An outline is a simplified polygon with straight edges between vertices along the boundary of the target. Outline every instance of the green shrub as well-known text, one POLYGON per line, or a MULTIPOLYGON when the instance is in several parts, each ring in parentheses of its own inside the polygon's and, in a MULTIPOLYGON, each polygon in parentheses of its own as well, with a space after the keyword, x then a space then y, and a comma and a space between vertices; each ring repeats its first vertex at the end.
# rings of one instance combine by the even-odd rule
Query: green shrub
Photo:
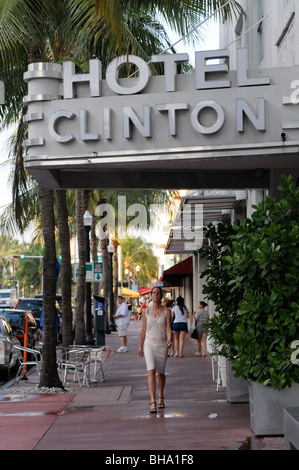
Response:
POLYGON ((291 362, 291 343, 299 337, 299 301, 298 290, 299 268, 299 189, 295 187, 292 178, 283 176, 284 183, 279 188, 282 192, 282 199, 278 201, 268 197, 256 207, 251 220, 247 219, 232 226, 232 233, 228 235, 227 249, 221 253, 218 265, 208 267, 208 281, 205 291, 210 299, 215 302, 218 315, 211 320, 210 333, 219 344, 223 344, 222 353, 231 361, 237 376, 248 378, 279 389, 290 386, 293 381, 299 382, 299 366, 291 362), (216 284, 222 275, 227 287, 222 290, 222 299, 217 299, 215 292, 216 284), (221 300, 224 308, 218 306, 221 300), (210 287, 214 282, 214 288, 210 287), (231 302, 231 308, 227 307, 231 302))

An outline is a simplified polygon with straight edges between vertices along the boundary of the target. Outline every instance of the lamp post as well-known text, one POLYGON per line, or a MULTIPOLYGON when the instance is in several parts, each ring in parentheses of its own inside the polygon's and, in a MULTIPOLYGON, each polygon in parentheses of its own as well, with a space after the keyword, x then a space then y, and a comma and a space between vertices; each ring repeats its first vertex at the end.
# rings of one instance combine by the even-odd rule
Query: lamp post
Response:
POLYGON ((112 331, 116 331, 115 322, 114 323, 113 312, 113 263, 113 259, 114 247, 110 240, 108 247, 107 248, 107 249, 110 256, 110 300, 109 305, 110 309, 110 313, 109 320, 110 318, 109 325, 109 330, 112 331))
POLYGON ((137 280, 137 289, 139 293, 139 273, 141 269, 139 265, 136 266, 137 280))
MULTIPOLYGON (((87 344, 91 345, 95 343, 92 332, 92 324, 91 301, 91 282, 86 282, 86 321, 86 340, 87 344)), ((87 210, 84 214, 85 241, 86 253, 86 263, 90 262, 90 251, 89 234, 92 222, 92 216, 87 210)))

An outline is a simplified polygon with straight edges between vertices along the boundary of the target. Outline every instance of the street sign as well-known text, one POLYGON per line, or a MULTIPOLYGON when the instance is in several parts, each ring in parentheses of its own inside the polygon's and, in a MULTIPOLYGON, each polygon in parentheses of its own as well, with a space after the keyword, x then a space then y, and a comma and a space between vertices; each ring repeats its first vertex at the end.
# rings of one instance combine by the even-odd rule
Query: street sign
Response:
POLYGON ((93 263, 91 262, 87 262, 86 265, 86 282, 93 282, 93 263))
MULTIPOLYGON (((90 262, 86 263, 86 282, 98 282, 102 280, 103 280, 103 266, 101 262, 90 262)), ((76 284, 77 281, 78 275, 78 269, 79 263, 74 263, 73 274, 73 280, 76 284)))
POLYGON ((93 270, 94 274, 93 279, 94 282, 98 282, 103 280, 103 266, 102 262, 94 262, 93 265, 93 270))

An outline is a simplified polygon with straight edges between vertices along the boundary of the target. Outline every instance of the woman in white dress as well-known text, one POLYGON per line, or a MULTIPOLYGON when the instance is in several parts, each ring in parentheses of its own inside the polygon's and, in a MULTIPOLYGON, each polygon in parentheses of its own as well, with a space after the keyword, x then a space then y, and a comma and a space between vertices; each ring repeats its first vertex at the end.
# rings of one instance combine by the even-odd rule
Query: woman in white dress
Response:
POLYGON ((143 322, 140 337, 140 343, 138 353, 140 357, 145 357, 148 374, 148 383, 151 402, 150 413, 157 413, 156 394, 156 371, 159 394, 158 409, 166 407, 164 403, 165 371, 166 362, 168 355, 168 350, 171 346, 171 310, 161 305, 162 291, 160 287, 154 287, 151 293, 152 303, 146 312, 143 313, 143 322))

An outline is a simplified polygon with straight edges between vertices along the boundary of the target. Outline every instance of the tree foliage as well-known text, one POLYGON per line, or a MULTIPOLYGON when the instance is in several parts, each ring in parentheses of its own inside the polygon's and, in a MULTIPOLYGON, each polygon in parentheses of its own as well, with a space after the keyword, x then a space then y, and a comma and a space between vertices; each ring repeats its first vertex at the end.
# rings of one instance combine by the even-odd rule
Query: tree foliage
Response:
POLYGON ((232 234, 228 234, 226 251, 220 254, 220 263, 209 267, 207 271, 209 278, 206 291, 211 299, 215 301, 219 315, 215 316, 210 326, 210 332, 223 347, 222 351, 232 362, 237 375, 280 389, 291 385, 292 381, 299 382, 299 367, 291 361, 292 342, 299 339, 299 293, 298 289, 299 267, 299 188, 296 188, 291 176, 283 176, 283 183, 279 188, 281 192, 281 200, 277 201, 269 196, 256 207, 251 220, 247 219, 232 226, 232 234), (221 293, 222 299, 215 292, 220 275, 227 286, 221 293), (221 300, 224 306, 218 306, 221 300))

